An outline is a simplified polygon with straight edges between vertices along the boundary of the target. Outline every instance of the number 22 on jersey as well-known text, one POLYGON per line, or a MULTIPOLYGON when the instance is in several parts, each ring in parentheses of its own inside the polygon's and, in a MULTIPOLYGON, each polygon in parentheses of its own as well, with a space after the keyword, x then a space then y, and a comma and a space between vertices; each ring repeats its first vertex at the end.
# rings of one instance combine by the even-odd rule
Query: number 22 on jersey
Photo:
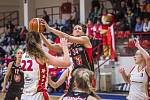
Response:
POLYGON ((22 70, 25 71, 33 71, 32 64, 33 66, 33 64, 32 60, 22 60, 21 64, 22 62, 23 66, 22 64, 22 70))

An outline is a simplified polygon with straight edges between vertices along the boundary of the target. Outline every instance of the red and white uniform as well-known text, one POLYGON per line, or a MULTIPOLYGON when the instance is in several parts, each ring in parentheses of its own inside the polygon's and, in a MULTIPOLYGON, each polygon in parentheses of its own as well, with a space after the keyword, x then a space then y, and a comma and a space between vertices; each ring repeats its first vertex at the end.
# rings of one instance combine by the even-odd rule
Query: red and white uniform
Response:
POLYGON ((66 87, 65 92, 67 93, 70 85, 70 81, 72 77, 71 74, 74 66, 72 65, 70 66, 65 70, 69 70, 68 71, 67 75, 68 73, 67 77, 68 76, 66 80, 66 87))
POLYGON ((40 97, 40 100, 48 100, 47 90, 48 78, 48 70, 46 66, 46 64, 40 65, 34 57, 30 57, 27 53, 24 53, 22 57, 21 66, 24 73, 24 87, 22 97, 21 95, 21 100, 39 100, 40 97))
POLYGON ((91 38, 95 37, 94 36, 93 29, 93 24, 88 24, 87 27, 86 31, 86 35, 91 38))
POLYGON ((101 27, 101 25, 100 24, 96 24, 95 26, 94 24, 93 30, 95 33, 95 39, 98 40, 102 40, 102 37, 100 33, 101 27))
POLYGON ((138 71, 138 66, 136 65, 132 70, 130 74, 131 75, 130 78, 131 81, 130 84, 129 96, 126 98, 129 100, 148 100, 148 92, 150 92, 148 89, 149 86, 147 85, 150 85, 149 78, 150 80, 150 78, 147 73, 145 67, 145 66, 141 69, 143 70, 138 71))

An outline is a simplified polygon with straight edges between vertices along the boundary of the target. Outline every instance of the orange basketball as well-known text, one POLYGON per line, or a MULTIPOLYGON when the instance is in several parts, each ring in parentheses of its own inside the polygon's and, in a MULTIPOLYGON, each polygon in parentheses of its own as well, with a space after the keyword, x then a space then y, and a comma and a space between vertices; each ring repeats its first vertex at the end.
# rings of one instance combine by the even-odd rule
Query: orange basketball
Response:
POLYGON ((45 22, 44 19, 40 18, 34 18, 30 20, 29 25, 29 29, 30 33, 32 31, 43 33, 45 29, 45 25, 42 23, 45 22))

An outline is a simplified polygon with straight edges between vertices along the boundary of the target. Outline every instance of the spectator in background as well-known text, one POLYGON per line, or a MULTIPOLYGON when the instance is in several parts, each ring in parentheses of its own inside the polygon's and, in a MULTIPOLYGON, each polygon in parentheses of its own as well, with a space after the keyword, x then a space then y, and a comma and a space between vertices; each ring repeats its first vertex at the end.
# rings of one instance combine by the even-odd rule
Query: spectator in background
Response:
POLYGON ((127 2, 127 6, 131 8, 134 6, 132 5, 136 2, 133 0, 126 0, 127 2))
POLYGON ((139 17, 143 17, 142 16, 140 5, 139 3, 136 3, 133 9, 134 16, 135 18, 139 16, 139 17))
POLYGON ((100 17, 102 14, 103 10, 107 9, 105 8, 103 2, 100 2, 99 13, 100 11, 98 18, 99 20, 100 18, 100 17))
POLYGON ((140 17, 137 17, 136 19, 135 32, 142 32, 143 30, 143 24, 140 17))
POLYGON ((95 9, 91 8, 88 16, 88 19, 91 19, 93 22, 94 12, 93 14, 94 10, 95 9))
POLYGON ((20 39, 22 42, 25 41, 25 33, 29 32, 28 31, 25 26, 23 28, 22 26, 20 33, 19 32, 20 38, 20 39))
POLYGON ((146 32, 150 31, 150 20, 149 22, 148 18, 144 18, 143 31, 146 32))
POLYGON ((99 6, 95 6, 94 9, 94 13, 93 11, 94 15, 93 13, 94 17, 93 15, 93 21, 91 21, 95 24, 96 23, 101 12, 100 11, 99 6))
POLYGON ((8 35, 4 36, 10 41, 6 41, 10 44, 14 44, 15 43, 16 35, 15 25, 11 22, 13 21, 8 21, 8 24, 7 22, 6 27, 8 35), (8 39, 9 38, 11 39, 8 39))
POLYGON ((6 27, 8 34, 11 33, 13 33, 15 29, 15 25, 11 22, 13 21, 8 21, 6 25, 6 27))
POLYGON ((125 14, 127 7, 126 2, 123 0, 120 2, 120 10, 123 11, 124 15, 125 14))
POLYGON ((129 26, 130 29, 132 29, 131 23, 132 25, 131 21, 132 23, 133 18, 133 14, 134 15, 131 8, 128 7, 127 9, 127 13, 126 16, 129 26))
POLYGON ((99 0, 92 0, 91 5, 92 3, 92 8, 94 8, 96 6, 100 7, 99 6, 99 0))
POLYGON ((76 7, 74 7, 74 9, 72 13, 72 23, 76 25, 77 23, 78 25, 79 17, 79 12, 78 12, 76 7))
POLYGON ((43 12, 44 16, 42 17, 48 24, 50 20, 46 10, 43 10, 43 12))
POLYGON ((86 31, 86 35, 90 38, 91 44, 94 36, 93 30, 93 26, 94 26, 92 21, 93 20, 89 19, 88 20, 86 31))
POLYGON ((3 70, 3 66, 1 61, 0 63, 0 90, 2 90, 2 83, 4 79, 3 70))
POLYGON ((93 48, 94 48, 99 45, 99 48, 95 49, 97 50, 93 49, 94 50, 93 53, 93 57, 95 57, 98 53, 102 53, 102 48, 103 50, 102 43, 102 36, 100 32, 101 28, 100 20, 97 20, 97 23, 94 25, 93 30, 94 32, 93 45, 92 44, 93 48))
MULTIPOLYGON (((43 10, 43 12, 44 16, 42 17, 49 25, 50 20, 46 10, 43 10)), ((46 32, 46 29, 43 31, 46 32)))
POLYGON ((70 17, 66 20, 65 24, 66 32, 67 34, 71 34, 72 32, 73 26, 72 19, 72 15, 70 15, 70 17))
POLYGON ((4 58, 6 54, 6 52, 1 46, 0 48, 0 58, 4 58))
POLYGON ((127 9, 126 4, 123 0, 121 3, 121 8, 119 10, 121 18, 125 18, 126 12, 127 14, 127 9))

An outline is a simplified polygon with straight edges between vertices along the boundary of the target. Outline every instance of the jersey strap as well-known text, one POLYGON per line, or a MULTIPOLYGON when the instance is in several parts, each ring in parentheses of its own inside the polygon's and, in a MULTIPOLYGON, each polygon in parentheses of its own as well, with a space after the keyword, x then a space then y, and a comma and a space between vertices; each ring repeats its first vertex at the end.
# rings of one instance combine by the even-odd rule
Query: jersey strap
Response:
POLYGON ((132 69, 130 70, 130 74, 132 72, 135 67, 136 66, 132 67, 132 69))
POLYGON ((145 70, 148 77, 147 88, 147 92, 149 98, 150 96, 150 77, 147 72, 146 70, 145 70))
POLYGON ((40 79, 39 79, 37 91, 40 92, 44 93, 43 94, 44 100, 49 100, 47 92, 45 85, 45 84, 47 77, 47 71, 46 64, 43 65, 39 64, 40 70, 40 79))

